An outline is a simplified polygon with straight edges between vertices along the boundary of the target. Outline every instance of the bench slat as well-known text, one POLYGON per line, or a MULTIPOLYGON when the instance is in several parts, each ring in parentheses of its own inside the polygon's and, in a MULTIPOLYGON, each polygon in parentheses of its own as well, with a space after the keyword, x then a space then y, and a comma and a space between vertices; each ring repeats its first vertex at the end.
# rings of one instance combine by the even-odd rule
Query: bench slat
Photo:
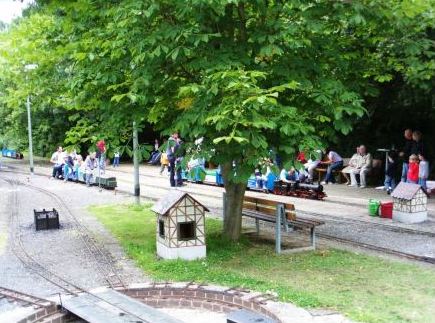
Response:
POLYGON ((282 204, 284 205, 286 210, 295 210, 295 208, 293 204, 289 203, 285 203, 277 201, 260 198, 245 196, 244 198, 244 202, 253 203, 261 205, 264 205, 276 207, 277 204, 282 204))
MULTIPOLYGON (((257 211, 271 216, 275 216, 276 214, 276 209, 274 208, 270 208, 261 206, 257 206, 253 204, 245 204, 244 202, 243 209, 244 209, 257 211)), ((285 212, 287 219, 291 220, 295 220, 296 218, 296 213, 293 211, 291 211, 285 210, 285 212)))
MULTIPOLYGON (((315 222, 311 222, 310 220, 302 218, 298 218, 295 220, 288 220, 288 224, 296 226, 302 228, 310 228, 324 224, 319 221, 319 223, 315 222)), ((275 223, 276 222, 276 218, 271 216, 265 215, 262 213, 254 211, 247 210, 243 210, 242 212, 244 216, 246 216, 264 221, 275 223)))

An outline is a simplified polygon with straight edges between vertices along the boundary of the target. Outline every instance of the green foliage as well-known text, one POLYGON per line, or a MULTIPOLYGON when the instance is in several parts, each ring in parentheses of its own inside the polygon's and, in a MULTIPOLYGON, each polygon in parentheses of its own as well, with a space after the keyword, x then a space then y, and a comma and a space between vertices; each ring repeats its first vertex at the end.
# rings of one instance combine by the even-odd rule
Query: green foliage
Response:
POLYGON ((433 283, 435 273, 429 268, 343 251, 328 249, 304 253, 277 256, 274 252, 274 243, 268 240, 253 240, 244 235, 238 243, 232 243, 221 236, 222 222, 214 219, 206 219, 207 245, 207 258, 196 261, 164 261, 156 259, 156 227, 155 214, 150 211, 150 205, 142 206, 115 205, 117 206, 94 206, 89 209, 118 239, 128 255, 138 264, 145 274, 153 279, 164 281, 190 281, 228 286, 236 286, 263 292, 269 291, 276 292, 281 301, 291 302, 304 307, 332 308, 359 322, 428 322, 432 320, 435 309, 432 305, 435 294, 433 283))
POLYGON ((297 150, 312 151, 337 141, 337 135, 348 135, 362 117, 370 117, 375 109, 384 107, 370 104, 386 85, 399 83, 422 97, 431 95, 435 75, 434 52, 434 0, 307 1, 145 0, 104 1, 100 0, 40 1, 0 36, 0 83, 2 116, 7 116, 6 127, 1 136, 12 139, 21 145, 25 140, 25 118, 22 107, 26 97, 31 94, 37 128, 35 132, 36 147, 63 142, 72 147, 86 149, 103 137, 108 144, 109 155, 122 146, 128 155, 132 120, 143 127, 148 123, 163 134, 169 134, 176 128, 187 142, 204 137, 200 150, 192 150, 216 163, 233 165, 225 183, 231 185, 245 181, 262 158, 277 154, 285 161, 292 161, 297 150), (25 73, 24 66, 30 63, 39 64, 36 70, 25 73))

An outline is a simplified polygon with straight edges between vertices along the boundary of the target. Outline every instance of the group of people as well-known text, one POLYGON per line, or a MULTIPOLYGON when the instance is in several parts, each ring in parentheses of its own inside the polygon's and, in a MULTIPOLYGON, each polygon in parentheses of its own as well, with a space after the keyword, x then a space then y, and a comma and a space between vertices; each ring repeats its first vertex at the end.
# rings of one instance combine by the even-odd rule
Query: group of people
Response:
MULTIPOLYGON (((318 149, 306 159, 304 153, 300 153, 296 159, 304 166, 299 168, 293 167, 289 169, 284 168, 280 171, 279 179, 284 182, 292 182, 312 183, 314 179, 314 173, 317 167, 326 166, 326 173, 325 177, 321 183, 322 185, 335 183, 334 170, 341 170, 341 172, 346 179, 346 186, 365 188, 367 185, 367 177, 373 166, 373 157, 367 150, 366 145, 359 145, 347 165, 343 169, 344 161, 339 153, 332 149, 327 149, 325 153, 318 149)), ((422 135, 420 131, 413 131, 410 129, 406 129, 404 134, 405 142, 403 149, 399 152, 393 151, 389 151, 384 183, 384 189, 390 192, 395 188, 396 184, 395 176, 398 170, 399 161, 403 159, 401 180, 405 182, 420 184, 426 190, 426 183, 429 173, 429 165, 422 140, 422 135)), ((179 186, 183 185, 181 173, 182 169, 181 164, 183 157, 181 150, 182 142, 179 136, 175 131, 169 138, 167 142, 166 149, 161 152, 160 161, 161 166, 160 173, 162 173, 166 167, 170 175, 170 183, 171 187, 179 186)), ((269 165, 263 174, 258 167, 255 171, 257 186, 262 187, 265 185, 268 174, 272 172, 269 165)), ((199 161, 193 160, 186 165, 191 168, 195 168, 199 161)), ((158 143, 156 143, 155 151, 158 151, 158 143)), ((201 161, 202 165, 205 161, 201 161)))
POLYGON ((104 157, 105 147, 103 146, 99 147, 99 153, 97 156, 97 152, 90 152, 85 159, 74 150, 70 152, 64 150, 60 145, 52 155, 50 161, 53 165, 52 174, 51 179, 62 179, 67 182, 69 178, 74 181, 83 180, 89 187, 93 181, 94 173, 99 167, 100 172, 104 172, 104 157))
MULTIPOLYGON (((413 131, 410 129, 405 129, 404 136, 405 142, 402 151, 398 154, 403 160, 402 166, 401 181, 410 183, 419 184, 423 189, 427 190, 427 181, 429 174, 429 166, 428 157, 422 139, 422 134, 419 130, 413 131)), ((394 159, 395 155, 390 153, 388 167, 392 167, 395 172, 395 163, 397 163, 394 159)), ((388 179, 392 185, 394 188, 394 176, 393 178, 390 173, 388 179)))

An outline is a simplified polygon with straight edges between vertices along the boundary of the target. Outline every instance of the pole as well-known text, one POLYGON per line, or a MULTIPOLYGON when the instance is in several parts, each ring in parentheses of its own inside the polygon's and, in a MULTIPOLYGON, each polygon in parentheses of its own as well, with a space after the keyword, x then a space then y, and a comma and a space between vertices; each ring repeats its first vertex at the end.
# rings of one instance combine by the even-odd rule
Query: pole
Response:
POLYGON ((136 203, 139 204, 140 202, 140 193, 139 174, 139 158, 138 154, 139 154, 138 133, 136 123, 137 122, 133 121, 133 151, 134 173, 134 195, 136 198, 136 203))
POLYGON ((27 107, 28 127, 29 149, 29 154, 30 172, 32 176, 34 173, 33 153, 32 131, 31 115, 30 106, 30 95, 28 95, 27 98, 26 107, 27 107))

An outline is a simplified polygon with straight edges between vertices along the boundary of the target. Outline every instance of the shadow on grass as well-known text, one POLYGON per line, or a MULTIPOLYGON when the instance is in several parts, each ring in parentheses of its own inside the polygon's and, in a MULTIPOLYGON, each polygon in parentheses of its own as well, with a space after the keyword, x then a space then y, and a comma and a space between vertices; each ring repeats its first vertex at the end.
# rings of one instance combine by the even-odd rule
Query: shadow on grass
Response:
POLYGON ((242 287, 264 292, 268 291, 277 293, 281 301, 290 301, 300 306, 333 308, 342 312, 355 320, 369 322, 432 322, 435 315, 435 271, 415 265, 344 251, 332 249, 277 256, 274 252, 274 244, 244 235, 238 243, 234 243, 221 236, 222 222, 214 219, 206 219, 207 245, 207 258, 194 261, 172 260, 159 260, 156 256, 156 216, 150 210, 150 205, 139 206, 117 205, 91 207, 91 211, 118 239, 130 257, 153 279, 163 281, 191 281, 235 287, 242 287))

